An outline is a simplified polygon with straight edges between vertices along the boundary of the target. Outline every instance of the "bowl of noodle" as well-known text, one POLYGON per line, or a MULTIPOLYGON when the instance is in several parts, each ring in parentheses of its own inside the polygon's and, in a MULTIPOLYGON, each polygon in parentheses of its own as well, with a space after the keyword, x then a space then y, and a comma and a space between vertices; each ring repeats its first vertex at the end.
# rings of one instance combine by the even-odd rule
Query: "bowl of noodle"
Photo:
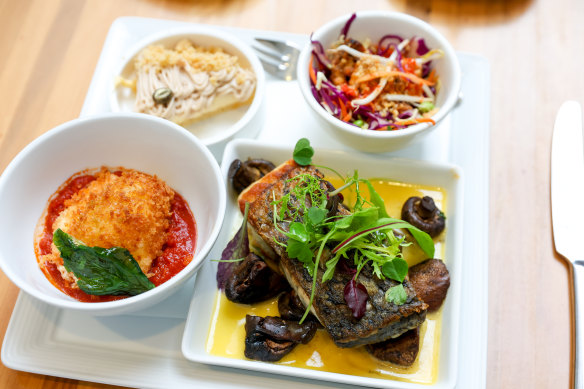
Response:
POLYGON ((262 103, 264 93, 265 75, 259 60, 251 48, 236 37, 220 30, 198 26, 168 30, 148 36, 136 44, 120 62, 112 78, 113 88, 110 97, 111 109, 115 112, 138 112, 164 118, 182 126, 195 135, 219 159, 226 142, 237 137, 254 137, 263 122, 262 103))

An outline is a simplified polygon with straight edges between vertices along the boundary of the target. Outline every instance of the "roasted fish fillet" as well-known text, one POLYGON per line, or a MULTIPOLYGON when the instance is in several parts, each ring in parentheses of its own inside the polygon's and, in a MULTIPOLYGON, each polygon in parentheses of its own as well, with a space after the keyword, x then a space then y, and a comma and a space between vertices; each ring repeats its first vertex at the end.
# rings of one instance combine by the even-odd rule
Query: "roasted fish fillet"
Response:
MULTIPOLYGON (((361 319, 354 318, 344 299, 344 288, 353 276, 337 269, 332 279, 324 283, 320 283, 327 257, 321 259, 318 272, 315 297, 311 307, 312 312, 322 324, 339 347, 354 347, 378 342, 398 336, 405 332, 418 326, 425 320, 427 305, 419 299, 407 279, 403 282, 408 297, 405 304, 398 306, 385 300, 385 291, 398 283, 389 279, 381 280, 372 274, 372 270, 367 266, 361 271, 357 281, 366 287, 369 297, 365 314, 361 319)), ((250 204, 248 216, 248 225, 279 258, 279 267, 304 304, 308 306, 312 287, 312 277, 299 261, 288 257, 284 246, 276 242, 286 243, 287 237, 275 228, 272 201, 288 193, 296 181, 285 182, 299 174, 310 174, 323 179, 322 173, 312 166, 302 167, 291 160, 286 162, 253 184, 241 193, 238 200, 242 213, 246 203, 250 204)), ((279 223, 279 229, 288 230, 288 222, 279 223)), ((337 212, 344 213, 348 211, 340 204, 337 212)))

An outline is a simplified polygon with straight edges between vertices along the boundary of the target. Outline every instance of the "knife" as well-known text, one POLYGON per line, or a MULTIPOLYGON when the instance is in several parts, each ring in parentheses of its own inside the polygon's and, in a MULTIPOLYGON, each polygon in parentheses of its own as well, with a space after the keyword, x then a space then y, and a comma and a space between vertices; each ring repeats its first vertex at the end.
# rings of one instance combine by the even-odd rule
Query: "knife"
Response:
POLYGON ((584 208, 578 204, 584 199, 584 141, 582 129, 582 110, 580 104, 574 101, 567 101, 561 106, 556 118, 552 140, 551 169, 551 199, 553 234, 556 251, 570 263, 574 289, 573 298, 574 305, 575 337, 574 388, 584 389, 584 326, 584 247, 582 243, 584 236, 584 208))

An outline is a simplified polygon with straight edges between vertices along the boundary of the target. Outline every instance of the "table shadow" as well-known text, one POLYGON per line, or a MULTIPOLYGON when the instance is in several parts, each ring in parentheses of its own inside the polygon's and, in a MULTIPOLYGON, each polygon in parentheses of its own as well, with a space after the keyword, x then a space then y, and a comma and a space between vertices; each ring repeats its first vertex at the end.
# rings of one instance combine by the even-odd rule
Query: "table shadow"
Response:
POLYGON ((534 2, 533 0, 448 0, 437 2, 434 0, 389 0, 391 4, 402 3, 404 7, 403 12, 410 14, 424 20, 431 20, 432 23, 442 23, 455 24, 458 26, 481 26, 506 23, 520 16, 527 11, 534 2))

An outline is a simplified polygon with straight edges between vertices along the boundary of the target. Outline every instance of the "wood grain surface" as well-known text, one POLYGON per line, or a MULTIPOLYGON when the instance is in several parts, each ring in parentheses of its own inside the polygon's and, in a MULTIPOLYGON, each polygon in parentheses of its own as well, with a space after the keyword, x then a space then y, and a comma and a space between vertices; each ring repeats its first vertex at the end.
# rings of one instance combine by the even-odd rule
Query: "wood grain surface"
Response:
MULTIPOLYGON (((489 247, 489 315, 487 388, 567 388, 571 386, 572 333, 568 268, 554 251, 551 230, 549 186, 549 164, 551 133, 556 112, 563 101, 569 99, 584 101, 584 25, 584 0, 365 0, 358 2, 347 0, 221 0, 0 0, 0 173, 26 144, 49 129, 78 116, 107 33, 112 22, 119 16, 142 16, 220 25, 307 34, 328 20, 355 10, 370 9, 402 11, 418 17, 432 24, 450 40, 456 50, 481 54, 489 60, 491 68, 491 99, 489 247)), ((19 372, 0 366, 0 388, 103 388, 108 386, 19 372)), ((18 292, 17 288, 0 273, 0 333, 3 338, 18 292)), ((473 124, 469 122, 467 131, 473 131, 473 124)), ((470 261, 473 253, 465 253, 470 261)))

